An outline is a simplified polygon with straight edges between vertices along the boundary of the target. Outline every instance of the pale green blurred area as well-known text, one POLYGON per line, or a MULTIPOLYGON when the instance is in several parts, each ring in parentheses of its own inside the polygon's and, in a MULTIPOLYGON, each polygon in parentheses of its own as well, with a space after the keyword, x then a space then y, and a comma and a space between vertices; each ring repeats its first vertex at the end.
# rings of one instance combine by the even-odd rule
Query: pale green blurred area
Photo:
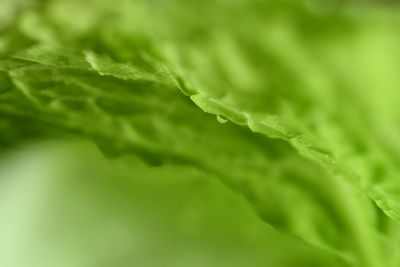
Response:
POLYGON ((1 156, 0 173, 0 266, 15 267, 106 267, 111 266, 170 267, 224 267, 268 266, 272 267, 329 266, 346 266, 337 259, 320 250, 307 246, 299 240, 287 237, 277 233, 256 217, 242 198, 234 194, 213 179, 205 179, 199 171, 179 166, 150 168, 134 158, 125 158, 111 163, 103 158, 93 145, 80 142, 47 142, 24 147, 1 156))
POLYGON ((33 1, 31 0, 0 0, 0 31, 2 30, 14 22, 14 19, 20 9, 26 8, 29 4, 33 3, 33 1))

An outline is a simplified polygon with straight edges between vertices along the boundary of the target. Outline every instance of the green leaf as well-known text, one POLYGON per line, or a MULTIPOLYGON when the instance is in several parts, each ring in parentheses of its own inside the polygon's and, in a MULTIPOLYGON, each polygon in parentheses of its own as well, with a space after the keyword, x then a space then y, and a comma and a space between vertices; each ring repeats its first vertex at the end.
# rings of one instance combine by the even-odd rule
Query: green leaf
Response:
POLYGON ((83 137, 95 141, 107 156, 118 158, 126 154, 138 155, 147 165, 157 168, 185 168, 202 172, 203 179, 214 178, 220 180, 233 191, 243 196, 261 219, 283 233, 297 236, 308 243, 338 255, 354 266, 396 266, 399 261, 395 252, 398 247, 398 224, 386 216, 398 221, 400 217, 400 183, 396 177, 398 173, 397 102, 399 80, 396 72, 399 62, 397 10, 362 8, 358 6, 343 6, 332 9, 323 4, 283 1, 174 1, 170 3, 121 0, 111 4, 106 1, 76 1, 54 0, 24 11, 15 24, 16 31, 7 33, 1 40, 17 40, 21 44, 15 48, 7 41, 0 64, 0 127, 6 134, 0 141, 1 146, 10 148, 34 138, 83 137), (69 15, 77 11, 78 19, 69 15), (30 121, 22 125, 21 120, 30 121))
POLYGON ((72 134, 93 138, 106 154, 114 157, 125 153, 137 154, 151 166, 187 166, 201 171, 210 176, 220 180, 235 191, 243 195, 263 220, 283 232, 293 234, 312 244, 341 256, 350 262, 370 266, 379 266, 381 251, 376 251, 376 243, 381 243, 379 229, 373 227, 382 215, 374 213, 373 205, 354 187, 336 175, 331 174, 312 162, 299 156, 297 152, 285 142, 253 133, 240 126, 219 123, 215 117, 205 114, 180 93, 175 82, 168 73, 154 70, 146 71, 150 66, 145 64, 132 67, 115 63, 92 52, 87 52, 79 58, 64 59, 62 55, 47 54, 38 48, 12 57, 28 64, 5 71, 11 81, 11 90, 1 96, 0 112, 9 116, 25 117, 43 124, 41 131, 45 134, 55 128, 64 129, 72 134))

